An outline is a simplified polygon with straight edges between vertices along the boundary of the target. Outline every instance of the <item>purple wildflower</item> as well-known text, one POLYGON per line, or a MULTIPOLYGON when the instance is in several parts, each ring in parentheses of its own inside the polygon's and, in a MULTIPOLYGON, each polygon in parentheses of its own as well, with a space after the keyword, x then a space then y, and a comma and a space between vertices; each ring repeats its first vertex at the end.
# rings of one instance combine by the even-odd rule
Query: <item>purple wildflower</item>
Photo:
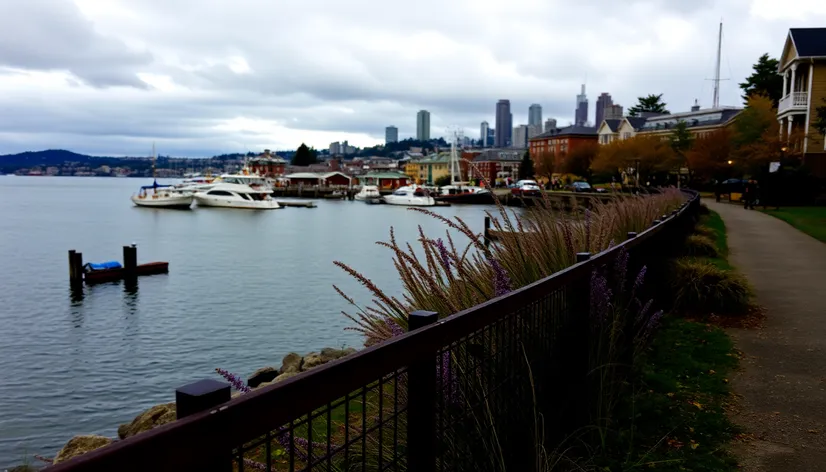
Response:
POLYGON ((216 372, 229 382, 236 390, 243 393, 247 393, 251 391, 251 390, 237 375, 233 374, 226 370, 218 368, 215 368, 216 372))
POLYGON ((445 403, 448 404, 457 402, 456 396, 457 386, 457 379, 455 376, 451 379, 450 373, 451 371, 450 352, 444 352, 441 357, 441 363, 440 370, 441 378, 439 379, 441 388, 445 403))
POLYGON ((563 223, 563 235, 566 248, 570 256, 574 257, 575 250, 574 248, 571 231, 570 227, 567 223, 563 223))
POLYGON ((653 301, 653 299, 648 301, 645 305, 643 305, 637 315, 637 323, 642 323, 645 321, 647 313, 652 305, 653 301))
POLYGON ((391 331, 391 337, 395 337, 405 333, 405 331, 399 324, 395 319, 389 316, 385 316, 384 321, 386 325, 391 331))
POLYGON ((585 240, 585 251, 590 253, 590 246, 591 224, 591 212, 588 208, 585 211, 585 233, 586 231, 585 240))
POLYGON ((591 276, 590 313, 592 320, 602 323, 607 319, 613 293, 608 287, 607 279, 596 271, 593 271, 591 276))
POLYGON ((648 322, 646 327, 649 331, 654 329, 658 326, 660 321, 664 314, 663 310, 658 310, 660 311, 655 312, 652 316, 648 322))
POLYGON ((615 240, 613 239, 612 238, 609 242, 607 249, 610 249, 614 247, 615 245, 615 240))
POLYGON ((631 299, 634 299, 637 292, 642 285, 643 284, 647 268, 646 266, 643 266, 637 276, 632 289, 631 299))
POLYGON ((494 297, 498 297, 511 292, 511 281, 506 271, 495 258, 489 258, 489 262, 494 272, 494 297))
POLYGON ((245 467, 248 467, 253 470, 266 471, 268 470, 267 465, 250 459, 244 458, 243 461, 245 467))
POLYGON ((434 242, 439 254, 439 257, 445 270, 448 270, 450 266, 450 260, 448 251, 442 239, 438 238, 434 242))

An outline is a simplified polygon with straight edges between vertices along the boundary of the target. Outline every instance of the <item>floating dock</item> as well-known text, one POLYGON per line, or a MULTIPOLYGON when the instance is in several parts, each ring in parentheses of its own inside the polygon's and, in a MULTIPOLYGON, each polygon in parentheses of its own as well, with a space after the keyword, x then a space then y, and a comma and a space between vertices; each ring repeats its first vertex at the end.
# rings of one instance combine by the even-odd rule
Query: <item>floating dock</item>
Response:
POLYGON ((109 282, 141 276, 168 273, 169 262, 153 262, 142 264, 137 264, 137 250, 135 244, 123 247, 123 264, 116 263, 88 264, 84 265, 82 253, 69 249, 69 272, 70 282, 73 287, 81 286, 84 282, 90 284, 109 282), (99 269, 95 266, 105 266, 99 269))
POLYGON ((284 207, 309 208, 317 208, 315 201, 284 201, 278 200, 277 202, 280 206, 284 207))

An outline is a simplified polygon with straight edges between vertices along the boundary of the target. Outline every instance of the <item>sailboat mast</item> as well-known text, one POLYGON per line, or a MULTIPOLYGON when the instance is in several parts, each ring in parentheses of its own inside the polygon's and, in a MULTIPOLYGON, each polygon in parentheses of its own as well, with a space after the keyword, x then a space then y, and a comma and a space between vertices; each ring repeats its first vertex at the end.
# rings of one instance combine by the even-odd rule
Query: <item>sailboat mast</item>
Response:
POLYGON ((152 162, 153 178, 154 180, 156 177, 156 156, 155 143, 153 142, 152 154, 153 154, 152 162))
POLYGON ((456 180, 455 177, 455 168, 454 162, 455 164, 456 150, 456 140, 454 135, 451 142, 450 166, 450 174, 451 180, 450 184, 453 186, 456 180))
POLYGON ((721 54, 722 36, 723 24, 721 20, 719 27, 718 39, 718 43, 714 81, 713 108, 719 108, 720 82, 721 54))

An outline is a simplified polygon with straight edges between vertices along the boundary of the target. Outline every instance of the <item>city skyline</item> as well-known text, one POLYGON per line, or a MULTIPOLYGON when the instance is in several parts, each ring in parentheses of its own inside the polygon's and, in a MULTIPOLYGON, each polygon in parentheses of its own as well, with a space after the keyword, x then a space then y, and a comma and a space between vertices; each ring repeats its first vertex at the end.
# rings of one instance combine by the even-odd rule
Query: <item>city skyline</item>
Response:
POLYGON ((593 95, 610 91, 613 101, 630 109, 640 96, 661 93, 670 110, 689 110, 696 98, 704 108, 711 105, 714 68, 719 18, 726 18, 722 55, 721 105, 743 105, 738 84, 747 77, 761 53, 777 58, 789 27, 824 26, 826 14, 819 2, 793 2, 790 9, 761 0, 722 0, 713 4, 631 1, 622 5, 600 0, 584 4, 531 4, 527 10, 491 2, 472 9, 458 2, 391 3, 388 8, 371 8, 363 2, 343 4, 326 0, 278 5, 260 0, 239 0, 228 15, 226 4, 215 0, 169 0, 162 2, 63 0, 56 2, 8 2, 3 11, 0 41, 25 46, 0 49, 1 154, 44 148, 67 148, 94 155, 140 155, 150 153, 153 140, 164 154, 195 157, 260 149, 296 149, 302 142, 320 149, 337 140, 363 147, 383 143, 386 123, 396 123, 400 138, 416 135, 412 117, 419 108, 431 111, 431 136, 441 135, 448 126, 457 125, 476 136, 481 120, 495 123, 495 102, 501 98, 509 98, 514 124, 529 123, 528 106, 540 103, 544 118, 553 117, 562 125, 574 121, 574 98, 584 76, 593 95), (575 35, 577 47, 548 48, 575 35), (438 81, 422 80, 422 71, 441 71, 438 81), (622 25, 638 24, 633 36, 622 25), (436 18, 422 12, 438 10, 436 18), (456 25, 457 14, 467 20, 456 25), (174 28, 166 19, 177 18, 174 28), (573 19, 592 18, 584 24, 573 19))

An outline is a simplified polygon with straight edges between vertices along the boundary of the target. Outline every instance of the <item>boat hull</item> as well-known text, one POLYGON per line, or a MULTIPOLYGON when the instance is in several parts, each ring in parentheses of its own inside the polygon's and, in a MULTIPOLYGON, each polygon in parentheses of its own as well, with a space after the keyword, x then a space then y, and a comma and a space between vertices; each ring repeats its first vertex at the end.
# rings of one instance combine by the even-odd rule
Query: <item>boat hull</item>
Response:
POLYGON ((385 203, 392 205, 403 206, 421 206, 425 207, 432 206, 436 206, 436 201, 431 197, 414 197, 390 195, 382 197, 385 203))
POLYGON ((241 209, 264 210, 273 210, 283 208, 274 200, 265 200, 253 201, 225 196, 214 196, 202 194, 196 194, 194 197, 199 207, 208 207, 231 208, 241 209))
POLYGON ((146 196, 142 198, 138 196, 132 196, 131 198, 133 203, 138 207, 157 208, 184 209, 189 209, 193 201, 193 195, 180 194, 182 195, 176 195, 158 196, 156 199, 151 196, 146 196))
POLYGON ((439 201, 454 203, 477 204, 494 204, 494 199, 493 194, 489 192, 479 192, 477 193, 469 193, 449 195, 444 195, 436 196, 435 199, 439 201))

